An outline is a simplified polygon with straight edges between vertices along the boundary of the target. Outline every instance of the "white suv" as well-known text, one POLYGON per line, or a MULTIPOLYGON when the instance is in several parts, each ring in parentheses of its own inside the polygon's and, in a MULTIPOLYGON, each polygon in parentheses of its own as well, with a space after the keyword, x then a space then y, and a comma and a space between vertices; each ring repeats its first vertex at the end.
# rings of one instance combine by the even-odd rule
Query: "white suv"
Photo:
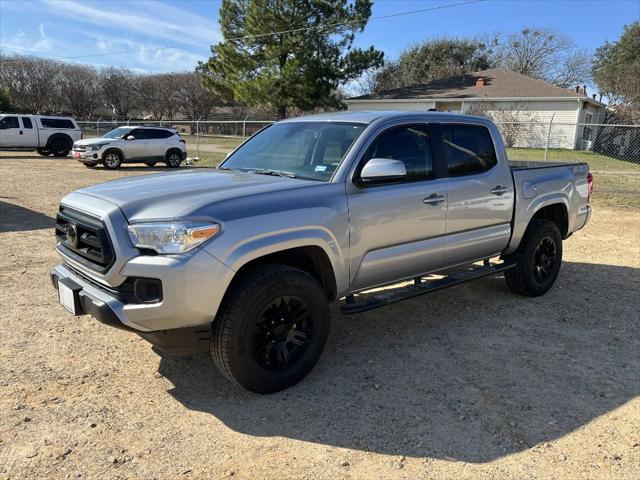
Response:
POLYGON ((177 168, 187 156, 186 143, 175 130, 169 128, 138 126, 123 126, 110 131, 102 137, 78 141, 73 144, 73 157, 83 163, 88 167, 93 167, 101 163, 108 169, 115 169, 120 167, 122 163, 143 163, 149 166, 153 166, 159 162, 164 162, 169 168, 177 168))

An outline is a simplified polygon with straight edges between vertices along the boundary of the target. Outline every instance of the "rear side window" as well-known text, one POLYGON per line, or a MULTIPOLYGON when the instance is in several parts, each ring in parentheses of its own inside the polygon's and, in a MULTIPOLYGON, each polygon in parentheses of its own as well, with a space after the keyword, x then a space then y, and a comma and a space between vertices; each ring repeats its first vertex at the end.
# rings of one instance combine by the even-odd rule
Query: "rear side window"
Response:
POLYGON ((153 129, 145 129, 147 136, 148 139, 161 139, 168 138, 173 135, 173 133, 167 130, 153 129))
POLYGON ((54 118, 41 118, 41 123, 44 128, 68 129, 75 129, 75 125, 72 121, 68 119, 54 118))
POLYGON ((6 129, 19 128, 19 124, 18 119, 17 117, 4 117, 0 122, 0 129, 6 129))
POLYGON ((497 163, 496 155, 491 135, 486 127, 474 125, 449 125, 443 124, 441 128, 443 144, 443 151, 449 175, 454 176, 480 173, 490 169, 497 163))
POLYGON ((384 158, 402 161, 405 165, 408 180, 417 180, 433 177, 433 167, 431 151, 431 136, 427 125, 407 125, 389 129, 378 136, 368 150, 364 157, 365 161, 374 158, 384 158))
POLYGON ((22 117, 22 119, 23 127, 26 129, 32 129, 32 122, 30 118, 26 117, 22 117))

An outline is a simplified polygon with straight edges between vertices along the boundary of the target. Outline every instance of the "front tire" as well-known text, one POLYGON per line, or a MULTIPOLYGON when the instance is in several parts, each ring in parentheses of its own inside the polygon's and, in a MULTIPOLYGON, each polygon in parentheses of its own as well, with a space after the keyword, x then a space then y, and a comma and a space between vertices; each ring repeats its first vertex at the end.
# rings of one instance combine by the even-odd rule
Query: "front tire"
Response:
POLYGON ((105 168, 110 169, 116 169, 120 167, 122 163, 122 155, 116 151, 112 150, 106 152, 103 157, 103 164, 105 168))
POLYGON ((559 273, 562 260, 562 237, 556 224, 548 220, 540 219, 533 219, 526 231, 518 250, 512 255, 506 258, 507 261, 515 261, 515 266, 505 272, 505 279, 508 286, 513 292, 524 295, 534 297, 543 295, 552 287, 559 273))
POLYGON ((232 286, 214 323, 211 347, 211 354, 218 368, 230 380, 251 391, 258 393, 269 393, 278 391, 296 384, 314 367, 321 355, 328 337, 330 320, 328 301, 323 289, 313 277, 304 271, 285 265, 265 265, 247 273, 232 286))

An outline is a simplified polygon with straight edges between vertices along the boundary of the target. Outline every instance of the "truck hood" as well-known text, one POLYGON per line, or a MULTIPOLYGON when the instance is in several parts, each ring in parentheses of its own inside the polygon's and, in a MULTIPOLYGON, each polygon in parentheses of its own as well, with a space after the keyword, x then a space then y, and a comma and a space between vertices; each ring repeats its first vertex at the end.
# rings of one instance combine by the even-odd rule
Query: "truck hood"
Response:
POLYGON ((81 146, 88 146, 92 145, 101 144, 112 143, 119 140, 120 139, 115 139, 99 137, 100 138, 95 138, 89 139, 79 140, 74 143, 74 145, 81 146))
MULTIPOLYGON (((318 182, 284 177, 270 176, 215 169, 186 169, 181 172, 145 175, 112 181, 88 187, 77 192, 102 199, 117 205, 123 212, 130 222, 178 219, 193 217, 210 216, 202 213, 204 208, 216 203, 237 198, 296 188, 318 182)), ((208 207, 207 212, 213 211, 208 207)))

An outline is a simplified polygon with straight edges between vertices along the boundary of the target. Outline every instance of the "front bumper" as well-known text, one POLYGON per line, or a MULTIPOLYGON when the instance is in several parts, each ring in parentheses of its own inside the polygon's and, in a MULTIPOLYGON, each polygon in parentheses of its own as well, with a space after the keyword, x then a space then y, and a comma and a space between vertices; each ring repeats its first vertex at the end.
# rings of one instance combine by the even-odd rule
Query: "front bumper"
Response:
POLYGON ((102 150, 95 151, 89 150, 83 151, 75 150, 72 151, 72 155, 75 160, 85 163, 95 164, 99 163, 102 155, 102 150))
POLYGON ((174 329, 142 332, 131 327, 122 322, 116 312, 113 304, 116 300, 98 289, 82 281, 81 277, 61 265, 51 271, 51 280, 54 287, 59 289, 59 283, 63 282, 77 294, 77 315, 88 314, 102 323, 113 327, 136 333, 161 351, 168 354, 190 354, 208 351, 211 334, 211 322, 198 326, 174 329))
POLYGON ((103 284, 66 264, 57 265, 51 272, 52 284, 57 288, 60 281, 71 287, 77 300, 77 313, 90 315, 105 324, 137 333, 165 352, 172 353, 190 353, 207 349, 211 325, 234 272, 200 248, 192 254, 176 256, 137 256, 126 262, 119 273, 125 277, 148 278, 160 280, 162 287, 161 300, 151 303, 136 303, 129 301, 116 291, 118 287, 103 284))

